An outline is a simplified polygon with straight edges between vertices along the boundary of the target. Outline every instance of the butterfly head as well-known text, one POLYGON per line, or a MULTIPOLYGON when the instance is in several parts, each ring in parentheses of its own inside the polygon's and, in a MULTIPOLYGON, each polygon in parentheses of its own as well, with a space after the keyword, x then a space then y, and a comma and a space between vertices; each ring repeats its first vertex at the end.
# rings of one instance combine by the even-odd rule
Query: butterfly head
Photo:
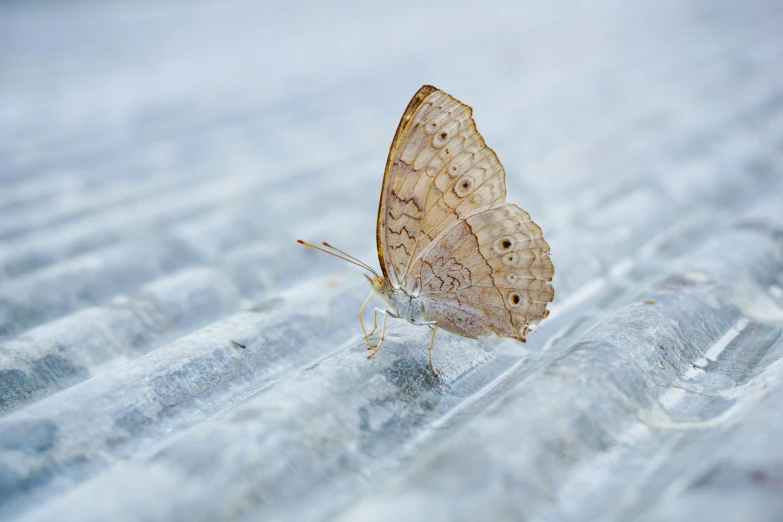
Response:
POLYGON ((382 276, 378 275, 371 277, 365 274, 365 278, 367 279, 375 293, 382 296, 387 294, 391 288, 387 279, 382 276))

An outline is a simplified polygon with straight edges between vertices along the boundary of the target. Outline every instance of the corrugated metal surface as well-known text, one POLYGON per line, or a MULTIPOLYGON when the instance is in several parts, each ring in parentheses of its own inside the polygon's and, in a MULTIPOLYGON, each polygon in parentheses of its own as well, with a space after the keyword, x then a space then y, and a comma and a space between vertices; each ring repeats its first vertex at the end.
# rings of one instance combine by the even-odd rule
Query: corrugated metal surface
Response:
POLYGON ((639 520, 783 520, 783 159, 783 6, 779 2, 667 1, 646 5, 608 0, 596 3, 491 3, 299 4, 4 3, 0 10, 0 518, 7 520, 639 520), (430 374, 426 357, 427 329, 395 323, 377 357, 368 362, 356 315, 368 288, 358 271, 295 244, 293 238, 324 239, 373 262, 376 206, 388 144, 405 103, 422 83, 432 83, 472 105, 479 128, 506 166, 510 199, 527 209, 546 232, 556 269, 553 313, 524 344, 494 339, 474 341, 440 333, 433 353, 441 378, 430 374))

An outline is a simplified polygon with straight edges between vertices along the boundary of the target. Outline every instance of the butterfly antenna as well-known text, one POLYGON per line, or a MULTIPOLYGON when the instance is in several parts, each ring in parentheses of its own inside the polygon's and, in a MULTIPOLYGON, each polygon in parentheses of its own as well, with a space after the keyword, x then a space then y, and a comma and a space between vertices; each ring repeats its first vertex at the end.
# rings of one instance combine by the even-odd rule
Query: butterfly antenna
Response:
MULTIPOLYGON (((335 254, 335 253, 304 241, 300 239, 296 239, 298 243, 303 245, 323 252, 348 262, 358 266, 372 273, 378 278, 378 273, 366 264, 351 256, 339 250, 333 249, 340 253, 344 255, 335 254)), ((324 242, 325 245, 331 248, 335 248, 329 245, 324 242)))
POLYGON ((323 240, 322 244, 327 247, 360 264, 370 271, 375 274, 375 271, 366 263, 343 251, 324 241, 323 240))

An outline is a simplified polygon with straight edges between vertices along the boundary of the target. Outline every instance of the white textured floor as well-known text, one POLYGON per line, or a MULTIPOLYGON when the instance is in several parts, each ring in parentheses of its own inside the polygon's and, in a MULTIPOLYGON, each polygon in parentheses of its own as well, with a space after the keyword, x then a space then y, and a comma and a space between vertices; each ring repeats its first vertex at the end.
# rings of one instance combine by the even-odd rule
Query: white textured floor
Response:
POLYGON ((192 3, 4 2, 0 7, 0 512, 2 520, 549 521, 783 520, 783 72, 783 3, 774 1, 559 2, 342 3, 192 3), (430 374, 426 354, 428 330, 395 322, 379 355, 368 362, 356 314, 368 290, 360 271, 297 245, 293 239, 327 240, 375 264, 375 216, 386 154, 400 115, 414 92, 428 82, 472 105, 478 128, 506 167, 509 199, 528 210, 546 233, 556 270, 553 311, 526 343, 438 335, 434 355, 441 379, 430 374))

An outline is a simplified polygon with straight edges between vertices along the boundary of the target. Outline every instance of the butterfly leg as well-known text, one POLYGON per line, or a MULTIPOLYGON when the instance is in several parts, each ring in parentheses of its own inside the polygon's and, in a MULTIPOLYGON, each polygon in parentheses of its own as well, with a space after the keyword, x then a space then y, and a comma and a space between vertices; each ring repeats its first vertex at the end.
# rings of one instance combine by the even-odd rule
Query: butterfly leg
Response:
POLYGON ((435 368, 433 363, 432 356, 432 348, 434 341, 435 335, 438 328, 432 324, 427 325, 432 331, 432 335, 430 343, 428 347, 428 358, 430 367, 434 375, 438 378, 438 373, 435 368))
POLYGON ((363 320, 363 311, 373 294, 372 290, 360 309, 359 314, 360 323, 363 331, 365 340, 368 345, 368 349, 373 347, 372 346, 369 340, 369 336, 371 336, 377 328, 376 323, 376 312, 373 313, 373 328, 368 334, 365 327, 363 320))
POLYGON ((379 312, 384 315, 381 331, 381 336, 379 341, 377 345, 373 347, 374 349, 372 353, 366 357, 369 359, 372 358, 378 351, 385 337, 385 331, 386 323, 388 316, 391 316, 398 319, 398 316, 391 312, 387 310, 382 310, 376 307, 374 313, 375 315, 379 312))

